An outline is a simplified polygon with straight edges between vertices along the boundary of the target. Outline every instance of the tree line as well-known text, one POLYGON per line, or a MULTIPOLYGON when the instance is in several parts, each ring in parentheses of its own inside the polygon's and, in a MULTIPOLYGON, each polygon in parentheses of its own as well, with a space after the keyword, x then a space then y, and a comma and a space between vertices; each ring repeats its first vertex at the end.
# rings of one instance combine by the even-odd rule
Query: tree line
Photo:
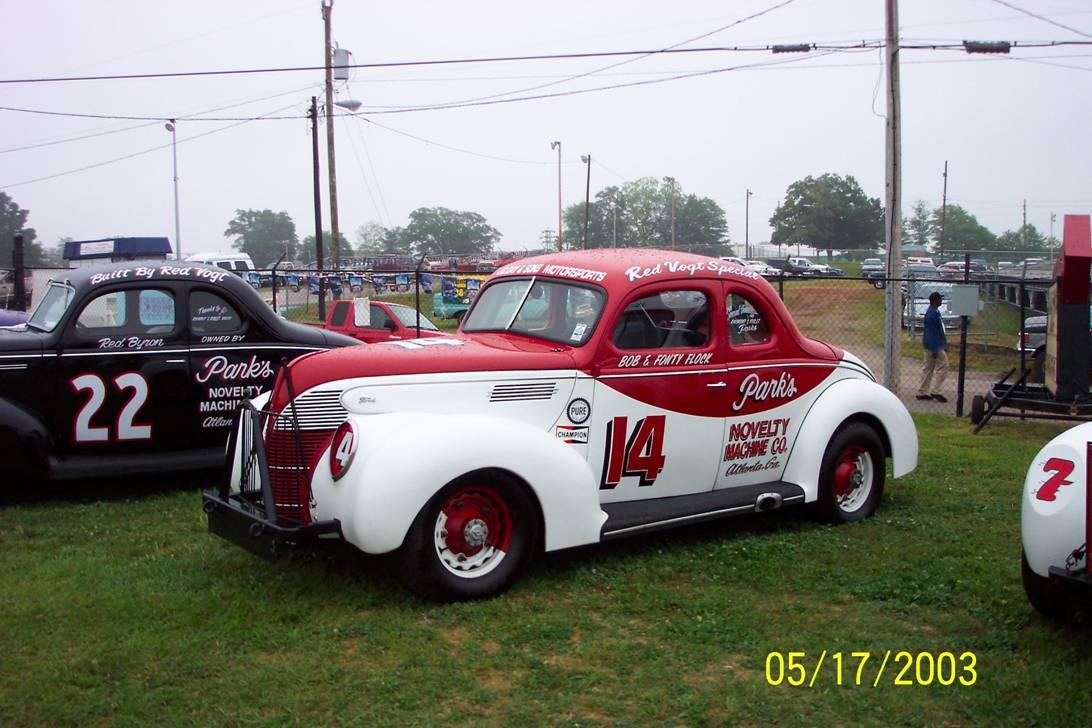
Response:
MULTIPOLYGON (((648 177, 599 190, 587 206, 583 201, 563 209, 563 238, 566 248, 651 247, 675 248, 714 256, 733 252, 723 209, 713 199, 685 193, 674 180, 648 177)), ((772 228, 771 243, 778 245, 805 245, 829 252, 851 250, 880 251, 884 244, 884 208, 878 198, 868 196, 853 177, 829 173, 792 182, 769 221, 772 228)), ((489 255, 502 236, 480 213, 425 206, 411 212, 405 225, 388 227, 372 221, 357 228, 353 242, 340 233, 340 253, 343 258, 395 255, 489 255)), ((919 199, 903 219, 903 242, 948 251, 1045 251, 1059 244, 1029 224, 996 235, 958 204, 933 208, 919 199)), ((299 237, 294 220, 285 211, 238 209, 224 231, 236 250, 249 254, 258 267, 268 267, 278 260, 309 261, 317 257, 314 235, 299 237)), ((27 266, 60 265, 64 237, 48 250, 38 241, 35 229, 27 226, 30 211, 22 208, 7 194, 0 191, 0 267, 10 265, 14 234, 23 233, 27 266)), ((328 256, 332 250, 330 232, 323 232, 324 248, 328 256)))

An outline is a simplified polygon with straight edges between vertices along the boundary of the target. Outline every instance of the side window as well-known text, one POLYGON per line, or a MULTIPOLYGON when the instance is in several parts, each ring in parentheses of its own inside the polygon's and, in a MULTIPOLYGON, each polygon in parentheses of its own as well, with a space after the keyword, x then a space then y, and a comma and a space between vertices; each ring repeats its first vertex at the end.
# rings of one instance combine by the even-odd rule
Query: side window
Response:
POLYGON ((349 305, 347 302, 339 302, 335 304, 333 313, 332 313, 330 322, 331 326, 342 327, 344 326, 348 315, 349 305))
POLYGON ((770 337, 769 328, 765 320, 749 299, 742 295, 733 292, 728 298, 728 306, 727 321, 730 334, 730 344, 735 345, 743 345, 761 343, 768 341, 770 337))
POLYGON ((155 289, 140 290, 138 297, 138 316, 140 324, 144 327, 166 333, 175 326, 176 318, 174 298, 169 292, 155 289))
POLYGON ((124 329, 126 322, 126 291, 116 291, 96 297, 84 307, 76 321, 77 328, 102 330, 107 329, 124 329))
POLYGON ((656 293, 631 302, 619 316, 612 334, 612 341, 618 349, 696 348, 705 346, 709 342, 710 336, 709 305, 706 294, 699 291, 675 290, 656 293))
POLYGON ((198 334, 203 334, 235 332, 243 328, 243 321, 234 307, 218 295, 209 291, 195 290, 190 293, 189 302, 191 332, 198 334))
POLYGON ((377 305, 371 303, 370 308, 370 319, 368 328, 377 329, 382 329, 391 325, 392 320, 384 309, 377 305))
POLYGON ((220 261, 216 263, 217 266, 227 270, 232 270, 232 266, 230 261, 220 261))

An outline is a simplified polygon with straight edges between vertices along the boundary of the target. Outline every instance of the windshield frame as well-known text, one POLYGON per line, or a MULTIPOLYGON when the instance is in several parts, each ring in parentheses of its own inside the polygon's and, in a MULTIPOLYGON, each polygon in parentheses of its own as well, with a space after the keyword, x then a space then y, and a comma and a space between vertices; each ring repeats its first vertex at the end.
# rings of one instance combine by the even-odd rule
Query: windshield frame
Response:
MULTIPOLYGON (((417 325, 417 309, 407 305, 392 303, 387 303, 388 307, 395 317, 405 328, 416 329, 417 325)), ((423 313, 420 313, 421 329, 431 331, 439 331, 438 327, 423 313)))
POLYGON ((601 286, 585 282, 547 276, 506 276, 489 281, 476 296, 473 304, 464 317, 460 331, 467 334, 480 333, 508 333, 576 348, 584 347, 593 339, 607 307, 609 295, 606 289, 601 286), (593 321, 588 325, 587 334, 580 343, 562 337, 557 338, 536 333, 512 328, 528 300, 531 291, 537 282, 587 290, 600 295, 601 303, 593 321), (527 280, 528 285, 513 313, 503 327, 479 328, 469 329, 465 328, 465 322, 469 320, 485 294, 496 285, 503 283, 515 283, 527 280))
POLYGON ((67 281, 50 280, 46 292, 35 307, 25 324, 28 328, 47 333, 54 331, 60 324, 76 299, 76 289, 67 281), (40 311, 44 313, 46 305, 55 289, 64 289, 69 296, 55 321, 50 326, 46 326, 36 320, 40 311))

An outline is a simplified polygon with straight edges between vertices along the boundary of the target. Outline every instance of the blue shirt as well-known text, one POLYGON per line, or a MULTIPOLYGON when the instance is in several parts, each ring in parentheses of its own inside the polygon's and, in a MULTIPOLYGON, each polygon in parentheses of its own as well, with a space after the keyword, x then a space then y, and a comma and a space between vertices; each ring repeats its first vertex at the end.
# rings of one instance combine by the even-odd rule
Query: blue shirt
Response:
POLYGON ((935 353, 948 348, 946 337, 941 316, 937 307, 930 306, 924 315, 923 335, 922 343, 925 350, 935 353))

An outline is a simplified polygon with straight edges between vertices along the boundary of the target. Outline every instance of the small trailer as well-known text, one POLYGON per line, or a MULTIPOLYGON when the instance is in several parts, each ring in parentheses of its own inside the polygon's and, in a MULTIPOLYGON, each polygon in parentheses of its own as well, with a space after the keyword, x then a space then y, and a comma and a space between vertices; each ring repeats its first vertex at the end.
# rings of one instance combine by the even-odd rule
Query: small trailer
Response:
POLYGON ((1013 382, 1009 381, 1017 372, 1013 369, 984 395, 977 395, 972 400, 970 418, 977 434, 995 415, 1031 419, 1092 420, 1092 396, 1089 371, 1092 360, 1092 347, 1090 343, 1089 282, 1092 265, 1092 234, 1089 215, 1065 215, 1061 256, 1055 264, 1052 283, 1049 290, 1044 373, 1044 384, 1027 383, 1033 369, 1025 369, 1013 382))

